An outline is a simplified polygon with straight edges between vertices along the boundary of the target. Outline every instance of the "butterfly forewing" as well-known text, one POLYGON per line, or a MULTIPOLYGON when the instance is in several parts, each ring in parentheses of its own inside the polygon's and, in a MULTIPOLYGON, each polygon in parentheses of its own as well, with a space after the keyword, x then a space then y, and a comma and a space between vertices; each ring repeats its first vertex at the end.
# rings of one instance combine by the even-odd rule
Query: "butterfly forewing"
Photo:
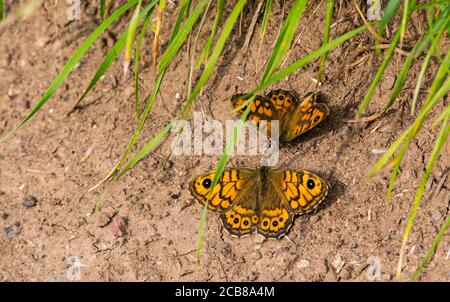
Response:
POLYGON ((285 202, 288 207, 294 212, 298 214, 308 213, 317 207, 326 196, 328 192, 328 186, 327 182, 318 176, 306 170, 295 170, 289 169, 283 170, 279 169, 271 170, 271 177, 272 185, 285 202))

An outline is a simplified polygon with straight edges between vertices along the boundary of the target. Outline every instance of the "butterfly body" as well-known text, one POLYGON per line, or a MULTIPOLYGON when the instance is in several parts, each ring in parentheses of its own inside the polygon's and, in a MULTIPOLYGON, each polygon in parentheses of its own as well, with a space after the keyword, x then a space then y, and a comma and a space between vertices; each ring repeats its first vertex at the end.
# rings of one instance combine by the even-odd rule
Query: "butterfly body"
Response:
MULTIPOLYGON (((273 90, 265 96, 256 95, 253 102, 250 105, 250 110, 247 119, 258 125, 260 120, 267 120, 268 135, 271 136, 271 121, 275 120, 279 120, 279 126, 280 142, 286 142, 290 141, 313 128, 327 117, 329 110, 325 104, 319 103, 318 104, 316 94, 312 93, 307 94, 302 100, 292 92, 284 90, 273 90)), ((245 104, 249 98, 244 94, 238 94, 233 96, 231 100, 233 107, 242 114, 246 108, 245 104)))
POLYGON ((302 214, 312 211, 326 197, 328 190, 328 185, 323 179, 305 170, 279 169, 273 169, 269 167, 260 167, 258 168, 232 168, 224 170, 215 186, 211 188, 215 172, 211 171, 192 180, 189 187, 192 196, 203 204, 207 203, 210 210, 221 212, 220 216, 224 227, 231 235, 239 237, 250 235, 257 232, 268 238, 280 238, 286 234, 293 222, 295 214, 302 214))

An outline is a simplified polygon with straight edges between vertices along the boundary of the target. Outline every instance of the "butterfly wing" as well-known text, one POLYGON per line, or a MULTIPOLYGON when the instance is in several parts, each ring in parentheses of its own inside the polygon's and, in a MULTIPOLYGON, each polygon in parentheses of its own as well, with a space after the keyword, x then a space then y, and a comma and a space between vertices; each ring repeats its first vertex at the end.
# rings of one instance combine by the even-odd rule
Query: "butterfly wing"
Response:
MULTIPOLYGON (((256 95, 253 102, 250 106, 250 110, 247 119, 255 123, 255 125, 259 125, 259 120, 270 120, 274 119, 275 110, 271 102, 265 97, 256 95)), ((242 115, 246 109, 245 103, 248 101, 247 95, 243 94, 237 94, 232 97, 231 101, 234 109, 235 109, 242 115)))
POLYGON ((296 108, 295 107, 299 105, 299 102, 297 97, 292 93, 288 91, 279 89, 280 90, 272 90, 268 95, 267 93, 266 97, 273 105, 275 109, 275 110, 289 112, 296 108))
POLYGON ((329 110, 326 105, 321 103, 317 103, 317 98, 315 93, 309 93, 304 97, 302 102, 289 114, 289 118, 285 119, 286 123, 281 123, 281 129, 280 133, 282 134, 281 141, 289 141, 310 130, 316 126, 326 118, 329 114, 329 110))
POLYGON ((271 171, 271 179, 273 186, 288 208, 296 214, 302 214, 310 212, 317 207, 326 196, 328 192, 328 186, 327 182, 318 176, 306 170, 295 170, 289 169, 285 170, 275 169, 271 171))
MULTIPOLYGON (((239 169, 228 169, 223 172, 218 182, 211 191, 211 193, 208 204, 208 208, 212 210, 221 212, 221 219, 225 228, 230 234, 238 237, 252 234, 256 231, 257 216, 255 215, 256 201, 257 196, 256 169, 241 168, 239 169)), ((191 181, 189 188, 192 196, 204 205, 207 201, 207 197, 210 191, 215 172, 208 172, 208 173, 197 177, 191 181)))
POLYGON ((279 239, 285 235, 288 231, 293 222, 294 216, 295 216, 284 201, 282 196, 278 194, 273 184, 268 181, 262 185, 260 197, 258 203, 258 213, 259 221, 257 229, 257 232, 263 235, 264 237, 274 239, 279 239))

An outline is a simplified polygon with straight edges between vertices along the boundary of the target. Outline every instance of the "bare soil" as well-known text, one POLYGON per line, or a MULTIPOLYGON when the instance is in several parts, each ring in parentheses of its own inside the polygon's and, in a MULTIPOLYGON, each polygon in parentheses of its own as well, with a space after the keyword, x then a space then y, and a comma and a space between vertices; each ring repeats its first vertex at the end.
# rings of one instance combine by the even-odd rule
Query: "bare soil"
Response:
MULTIPOLYGON (((350 123, 382 59, 373 51, 374 39, 369 33, 363 33, 330 53, 321 90, 331 110, 331 116, 319 126, 281 149, 280 166, 312 170, 328 180, 332 186, 329 195, 317 213, 297 217, 286 239, 265 241, 259 236, 232 238, 222 227, 217 214, 208 212, 201 262, 196 262, 197 234, 202 208, 189 194, 186 186, 193 177, 215 167, 218 157, 210 156, 172 157, 168 165, 163 165, 170 149, 171 137, 120 180, 88 193, 89 189, 106 175, 125 149, 136 126, 132 76, 122 79, 122 60, 117 60, 76 112, 68 114, 87 85, 107 52, 124 29, 131 14, 106 31, 77 66, 56 94, 26 126, 0 147, 0 280, 67 280, 66 272, 74 255, 87 267, 81 267, 81 280, 112 280, 187 281, 191 280, 246 281, 394 280, 402 237, 411 205, 436 137, 437 129, 431 129, 431 123, 443 108, 441 103, 412 144, 405 158, 390 202, 386 204, 385 195, 389 181, 388 171, 368 181, 364 177, 381 156, 377 150, 387 148, 414 119, 410 114, 410 105, 420 64, 415 64, 400 96, 388 114, 369 122, 350 123), (127 222, 126 233, 118 234, 117 221, 111 223, 112 217, 125 217, 127 222)), ((65 2, 46 1, 32 16, 7 28, 0 37, 0 135, 7 133, 28 113, 76 49, 101 22, 96 7, 91 4, 82 7, 81 21, 67 21, 65 2)), ((234 29, 218 65, 194 106, 194 110, 203 111, 206 117, 220 120, 235 119, 229 99, 235 93, 253 88, 261 75, 260 69, 268 56, 291 2, 275 1, 267 34, 256 66, 259 38, 255 33, 245 53, 242 48, 257 4, 252 2, 245 8, 241 26, 234 29)), ((427 251, 436 233, 449 213, 450 188, 449 175, 450 147, 448 143, 431 174, 407 247, 402 279, 408 279, 427 251)), ((171 64, 135 152, 159 131, 180 108, 187 93, 189 57, 184 46, 171 64)), ((285 66, 320 46, 326 7, 323 2, 319 9, 307 11, 297 31, 298 43, 292 47, 285 66)), ((367 116, 377 113, 384 107, 405 56, 396 52, 366 112, 367 116)), ((447 234, 420 280, 426 281, 450 281, 450 238, 447 234)), ((288 89, 303 94, 314 89, 318 66, 316 61, 279 82, 270 89, 288 89)), ((354 8, 338 0, 331 36, 335 37, 362 24, 354 8)), ((150 49, 153 36, 150 32, 144 40, 141 76, 142 97, 149 95, 153 79, 150 49)), ((408 29, 404 50, 409 51, 412 44, 425 30, 426 16, 417 14, 408 29)), ((169 3, 164 15, 161 52, 165 49, 179 7, 169 3)), ((228 166, 256 166, 259 159, 252 157, 232 157, 228 166)), ((439 62, 433 59, 426 75, 425 87, 429 87, 439 62)), ((215 13, 212 9, 204 28, 212 27, 215 13)), ((206 30, 200 37, 199 46, 209 37, 206 30)), ((449 44, 447 39, 440 47, 445 52, 449 44)), ((425 89, 421 93, 421 103, 427 93, 425 89)), ((225 16, 231 11, 228 3, 225 16)))

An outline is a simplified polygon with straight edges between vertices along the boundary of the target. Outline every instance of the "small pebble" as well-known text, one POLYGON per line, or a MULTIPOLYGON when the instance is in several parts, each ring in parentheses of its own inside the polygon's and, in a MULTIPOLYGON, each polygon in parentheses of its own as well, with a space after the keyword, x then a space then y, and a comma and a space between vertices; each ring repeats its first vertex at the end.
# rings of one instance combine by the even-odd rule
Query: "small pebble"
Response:
POLYGON ((9 214, 8 214, 5 212, 1 212, 0 215, 0 219, 5 220, 8 218, 9 214))
POLYGON ((299 261, 298 261, 296 266, 298 267, 296 268, 305 268, 310 266, 311 264, 309 260, 304 259, 299 261))
POLYGON ((435 221, 436 222, 441 220, 442 216, 442 215, 438 210, 434 210, 436 211, 433 211, 432 216, 433 221, 435 221))
POLYGON ((37 202, 37 198, 33 196, 27 196, 25 197, 24 198, 22 203, 26 208, 30 208, 36 206, 37 202))
POLYGON ((345 264, 345 260, 343 256, 339 254, 336 254, 335 258, 332 265, 333 265, 334 268, 336 273, 338 274, 341 271, 345 264))
POLYGON ((4 233, 7 235, 11 235, 9 234, 13 233, 13 228, 8 226, 9 227, 5 227, 4 229, 4 233))
POLYGON ((170 197, 173 199, 177 199, 181 196, 181 192, 177 191, 178 192, 174 192, 170 194, 170 197))
POLYGON ((121 237, 127 234, 127 218, 117 215, 113 218, 111 225, 111 228, 114 236, 117 237, 121 237))
POLYGON ((383 82, 382 86, 384 90, 385 89, 389 90, 392 89, 395 83, 396 79, 396 77, 394 76, 387 76, 383 82))

